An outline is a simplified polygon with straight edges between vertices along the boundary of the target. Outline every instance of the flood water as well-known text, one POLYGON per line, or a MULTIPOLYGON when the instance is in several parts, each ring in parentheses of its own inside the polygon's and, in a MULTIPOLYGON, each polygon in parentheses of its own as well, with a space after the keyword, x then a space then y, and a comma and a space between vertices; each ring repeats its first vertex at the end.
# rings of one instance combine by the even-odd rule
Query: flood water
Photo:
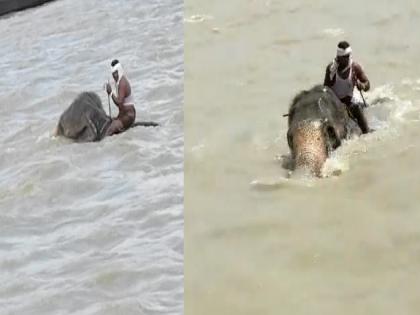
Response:
POLYGON ((277 1, 235 0, 227 2, 185 1, 185 216, 186 220, 185 231, 185 302, 187 315, 226 314, 416 314, 420 313, 419 293, 420 230, 419 225, 420 159, 420 78, 417 67, 420 60, 420 43, 415 32, 420 22, 420 7, 412 1, 387 2, 358 0, 345 4, 333 1, 277 1), (337 42, 344 39, 352 43, 354 60, 362 64, 371 82, 372 90, 364 95, 370 106, 366 111, 367 119, 376 132, 344 143, 327 162, 324 171, 325 179, 288 180, 288 171, 282 167, 281 156, 289 153, 286 137, 287 119, 282 117, 294 96, 300 91, 323 81, 326 65, 334 58, 337 42))
MULTIPOLYGON (((0 162, 0 314, 183 314, 183 163, 184 155, 183 115, 183 1, 105 1, 59 0, 37 8, 0 18, 0 147, 2 152, 0 162), (136 103, 137 119, 158 121, 162 126, 155 128, 138 127, 96 143, 77 144, 65 139, 52 137, 52 133, 61 114, 80 92, 88 90, 98 93, 108 113, 108 100, 102 84, 110 77, 110 61, 116 58, 120 60, 129 78, 136 103)), ((118 114, 114 105, 113 116, 118 114)))

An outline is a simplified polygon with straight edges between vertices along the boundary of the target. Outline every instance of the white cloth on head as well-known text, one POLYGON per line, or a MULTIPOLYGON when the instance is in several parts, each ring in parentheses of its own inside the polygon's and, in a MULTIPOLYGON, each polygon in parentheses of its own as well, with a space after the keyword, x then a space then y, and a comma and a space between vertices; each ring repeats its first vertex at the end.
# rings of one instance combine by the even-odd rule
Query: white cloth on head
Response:
POLYGON ((350 55, 352 53, 352 49, 350 46, 345 49, 338 47, 337 48, 337 56, 343 56, 350 55))
POLYGON ((112 73, 117 72, 118 74, 118 79, 116 83, 118 85, 121 79, 124 74, 123 68, 122 67, 120 63, 115 64, 112 68, 112 73))

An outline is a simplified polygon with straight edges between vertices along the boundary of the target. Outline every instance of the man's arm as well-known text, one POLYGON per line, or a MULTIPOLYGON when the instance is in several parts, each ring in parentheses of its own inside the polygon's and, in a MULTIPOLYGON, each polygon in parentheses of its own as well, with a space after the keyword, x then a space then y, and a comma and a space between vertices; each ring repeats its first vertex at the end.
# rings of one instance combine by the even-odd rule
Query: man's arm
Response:
POLYGON ((368 91, 370 88, 370 83, 368 78, 360 64, 356 63, 354 63, 354 68, 356 76, 356 83, 359 90, 361 89, 364 91, 368 91))
POLYGON ((126 82, 124 78, 120 81, 118 92, 118 97, 113 94, 112 95, 112 99, 115 104, 119 107, 123 105, 124 100, 126 96, 126 82))

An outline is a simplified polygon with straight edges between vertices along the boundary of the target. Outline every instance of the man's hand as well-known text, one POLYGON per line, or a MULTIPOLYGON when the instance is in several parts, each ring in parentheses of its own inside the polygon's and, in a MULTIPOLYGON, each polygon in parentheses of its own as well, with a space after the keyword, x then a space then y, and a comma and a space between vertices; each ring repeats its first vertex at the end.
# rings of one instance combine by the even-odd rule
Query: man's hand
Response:
POLYGON ((362 81, 357 80, 356 85, 356 86, 359 91, 363 90, 364 92, 366 89, 366 84, 361 82, 362 81))
POLYGON ((112 93, 112 89, 110 84, 108 82, 106 85, 106 90, 108 95, 112 93))

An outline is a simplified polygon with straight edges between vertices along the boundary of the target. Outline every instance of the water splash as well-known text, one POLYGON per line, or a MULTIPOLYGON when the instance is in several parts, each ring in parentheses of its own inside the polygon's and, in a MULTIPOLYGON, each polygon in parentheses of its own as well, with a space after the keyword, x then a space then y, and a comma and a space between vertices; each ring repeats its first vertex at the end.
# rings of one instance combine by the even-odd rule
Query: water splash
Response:
POLYGON ((323 166, 322 175, 328 177, 341 174, 345 172, 349 171, 351 162, 354 156, 368 152, 370 148, 382 145, 384 142, 401 137, 401 128, 412 120, 407 116, 414 112, 420 112, 420 108, 414 106, 413 100, 402 98, 394 92, 395 86, 391 84, 387 84, 376 88, 366 95, 366 102, 371 105, 365 110, 370 126, 374 128, 375 132, 364 135, 343 141, 342 146, 335 150, 327 160, 323 166))

